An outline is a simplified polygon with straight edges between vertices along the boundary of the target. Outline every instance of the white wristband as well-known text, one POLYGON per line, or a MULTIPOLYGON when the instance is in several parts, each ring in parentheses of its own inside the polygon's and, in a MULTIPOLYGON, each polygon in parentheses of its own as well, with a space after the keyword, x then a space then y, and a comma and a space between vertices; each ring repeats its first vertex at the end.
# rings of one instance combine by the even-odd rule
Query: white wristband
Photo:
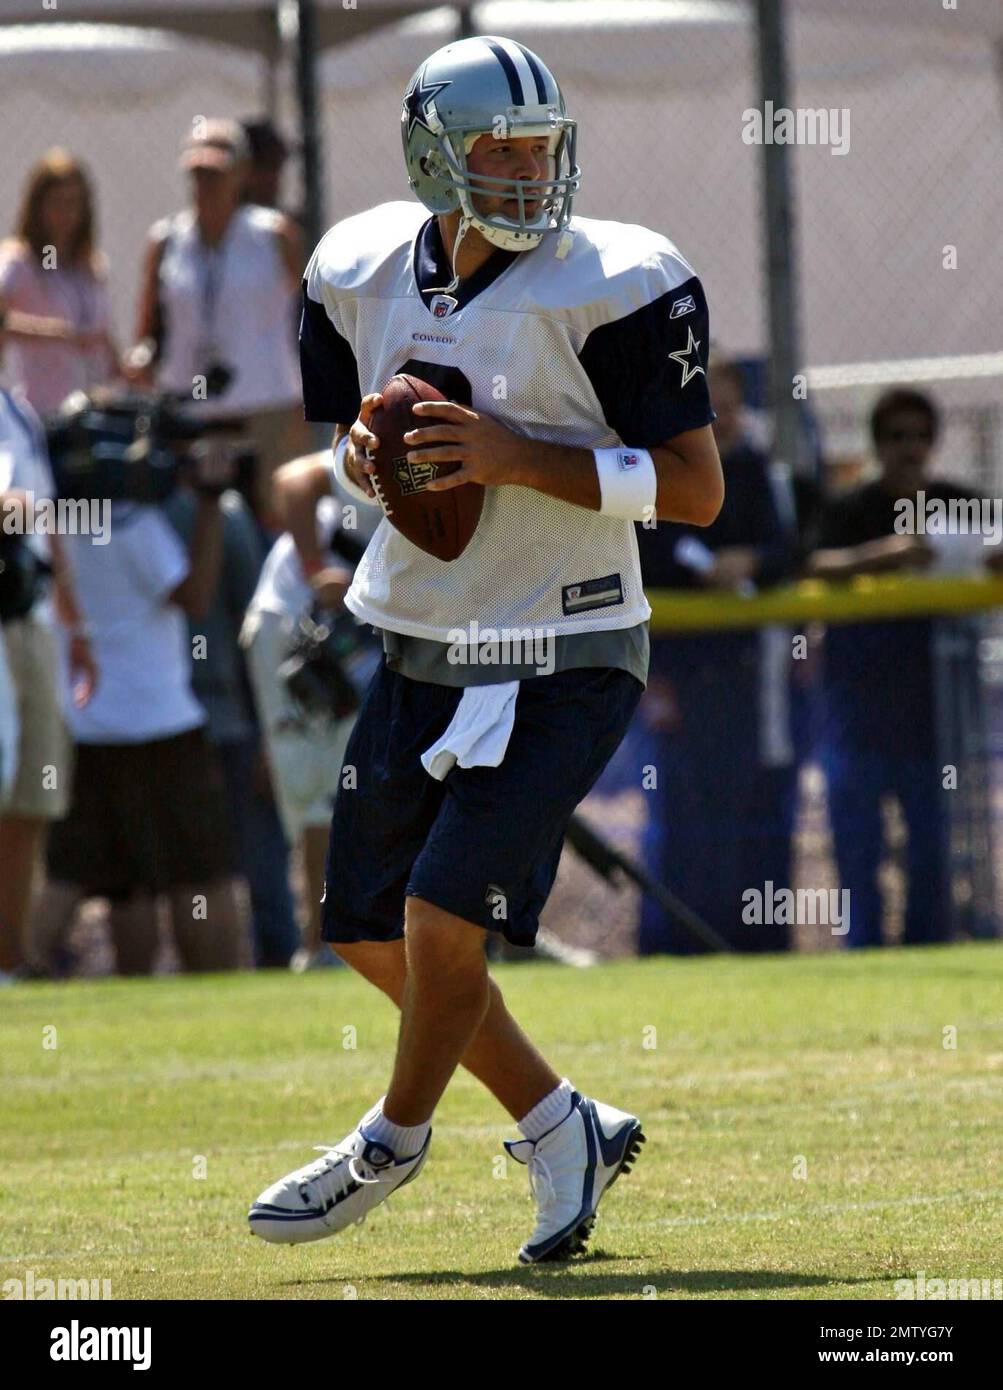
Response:
POLYGON ((333 466, 335 477, 340 484, 349 494, 365 503, 372 505, 379 505, 377 499, 369 495, 349 477, 345 464, 345 457, 349 443, 349 436, 346 432, 339 440, 333 451, 333 466))
POLYGON ((601 495, 600 514, 635 521, 648 521, 655 515, 657 488, 657 475, 651 455, 644 449, 622 446, 593 449, 601 495))

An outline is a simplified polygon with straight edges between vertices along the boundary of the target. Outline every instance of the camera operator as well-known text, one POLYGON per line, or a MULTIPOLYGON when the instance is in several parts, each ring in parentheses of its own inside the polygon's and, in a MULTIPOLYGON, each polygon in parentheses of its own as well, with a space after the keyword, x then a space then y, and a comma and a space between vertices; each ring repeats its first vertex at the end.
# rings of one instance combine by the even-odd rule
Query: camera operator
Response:
POLYGON ((219 579, 223 530, 218 500, 233 472, 215 454, 195 454, 190 477, 199 497, 188 551, 158 507, 125 499, 112 502, 109 542, 99 547, 74 537, 73 560, 83 609, 92 631, 103 679, 88 707, 70 710, 69 722, 77 748, 69 815, 52 829, 47 854, 48 881, 32 922, 28 963, 39 972, 50 972, 81 898, 99 896, 111 901, 110 925, 120 973, 151 973, 158 944, 155 896, 167 894, 175 938, 184 967, 191 970, 231 969, 238 965, 238 924, 230 870, 227 809, 221 773, 203 732, 207 715, 190 690, 192 661, 186 618, 206 613, 219 579))
MULTIPOLYGON (((209 610, 201 620, 189 623, 197 659, 193 663, 193 691, 207 712, 206 733, 222 766, 236 854, 235 870, 247 881, 257 967, 286 967, 299 945, 288 867, 288 852, 276 804, 269 784, 249 680, 239 634, 265 561, 265 547, 245 498, 235 489, 224 492, 220 501, 223 523, 223 555, 219 578, 209 610)), ((164 511, 185 544, 189 541, 198 503, 190 488, 178 488, 167 500, 164 511)), ((241 433, 217 436, 217 447, 242 449, 247 468, 254 466, 241 433)))
POLYGON ((336 718, 334 697, 328 709, 305 710, 294 698, 280 672, 301 621, 318 607, 337 613, 365 545, 342 527, 342 511, 331 492, 330 450, 290 462, 275 474, 275 511, 289 529, 277 541, 267 559, 242 632, 281 817, 290 846, 302 845, 309 910, 305 947, 293 963, 295 968, 338 963, 320 940, 320 914, 327 846, 334 797, 354 716, 336 718))
POLYGON ((53 616, 68 630, 69 659, 77 707, 85 705, 96 684, 95 662, 74 589, 61 537, 56 533, 35 534, 36 508, 56 495, 39 418, 22 398, 0 389, 0 609, 7 676, 7 727, 0 735, 7 749, 0 778, 8 787, 0 820, 0 971, 11 973, 22 965, 22 946, 31 904, 37 858, 47 825, 65 815, 71 772, 71 749, 60 706, 58 654, 53 626, 53 616), (50 573, 53 604, 48 597, 50 573))

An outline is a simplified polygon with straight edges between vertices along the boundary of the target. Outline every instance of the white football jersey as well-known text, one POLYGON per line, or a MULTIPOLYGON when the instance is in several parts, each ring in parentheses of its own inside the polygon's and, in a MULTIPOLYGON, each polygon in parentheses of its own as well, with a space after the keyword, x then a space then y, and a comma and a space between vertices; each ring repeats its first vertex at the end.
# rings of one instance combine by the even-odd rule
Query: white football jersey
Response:
MULTIPOLYGON (((555 236, 523 254, 499 251, 449 297, 443 291, 452 278, 435 219, 419 204, 397 201, 344 220, 329 231, 315 251, 305 275, 301 357, 307 418, 348 425, 356 418, 362 394, 380 390, 395 373, 407 372, 432 383, 449 398, 490 414, 510 429, 529 438, 586 448, 616 445, 650 447, 714 419, 706 389, 707 317, 702 289, 690 266, 667 239, 643 227, 574 217, 570 247, 561 258, 555 236)), ((345 603, 362 619, 393 632, 445 641, 456 628, 541 628, 559 634, 631 628, 651 616, 642 587, 634 525, 526 488, 504 485, 488 488, 477 530, 461 556, 449 564, 424 553, 382 519, 359 567, 345 603)))

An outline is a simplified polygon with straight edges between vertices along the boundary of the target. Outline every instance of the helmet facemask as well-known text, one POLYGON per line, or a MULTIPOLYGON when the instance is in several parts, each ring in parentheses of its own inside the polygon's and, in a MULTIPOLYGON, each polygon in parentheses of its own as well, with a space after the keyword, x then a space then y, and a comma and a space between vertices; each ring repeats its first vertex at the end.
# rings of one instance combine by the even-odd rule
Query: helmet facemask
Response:
POLYGON ((496 128, 475 129, 465 126, 440 126, 434 133, 434 148, 423 160, 424 171, 449 184, 466 223, 476 228, 489 243, 504 250, 521 251, 535 248, 547 234, 564 231, 570 219, 573 198, 580 185, 581 172, 576 163, 576 121, 556 114, 552 108, 522 108, 517 119, 510 114, 506 120, 505 135, 497 138, 547 137, 550 147, 551 175, 543 180, 515 179, 471 172, 467 157, 480 136, 497 134, 496 128), (516 200, 518 205, 513 217, 478 211, 473 200, 479 196, 516 200), (538 212, 530 218, 525 204, 535 196, 542 200, 538 212))
POLYGON ((564 231, 571 216, 572 199, 580 184, 580 172, 575 164, 576 123, 563 118, 556 124, 517 123, 509 131, 510 138, 547 137, 549 177, 542 180, 514 179, 474 173, 469 169, 468 156, 480 136, 494 131, 470 131, 444 132, 456 162, 450 170, 464 215, 486 240, 503 250, 520 251, 538 246, 546 234, 564 231), (500 212, 488 213, 478 210, 474 200, 479 196, 497 199, 515 199, 517 207, 512 218, 500 212), (541 204, 533 217, 527 214, 526 203, 536 198, 541 204))

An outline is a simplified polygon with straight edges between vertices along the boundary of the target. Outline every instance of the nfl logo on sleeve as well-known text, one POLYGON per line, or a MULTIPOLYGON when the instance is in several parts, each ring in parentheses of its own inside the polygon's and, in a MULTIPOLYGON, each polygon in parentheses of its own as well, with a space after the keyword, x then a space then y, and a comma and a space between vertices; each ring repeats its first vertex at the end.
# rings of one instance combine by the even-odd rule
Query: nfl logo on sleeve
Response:
POLYGON ((632 453, 620 452, 618 456, 618 463, 621 471, 633 469, 639 462, 638 455, 632 453))

